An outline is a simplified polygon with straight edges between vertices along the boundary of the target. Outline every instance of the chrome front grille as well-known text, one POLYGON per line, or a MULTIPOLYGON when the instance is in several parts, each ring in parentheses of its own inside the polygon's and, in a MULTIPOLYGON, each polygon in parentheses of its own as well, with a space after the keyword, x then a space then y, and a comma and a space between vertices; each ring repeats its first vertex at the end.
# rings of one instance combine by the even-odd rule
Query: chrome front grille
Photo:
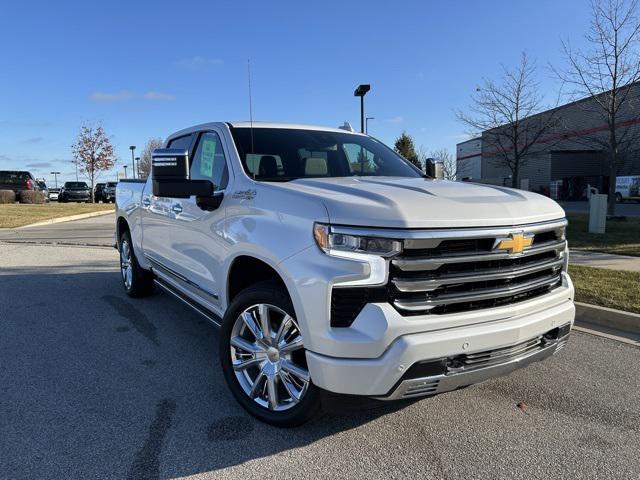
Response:
POLYGON ((389 291, 394 307, 404 314, 441 314, 493 307, 513 303, 544 294, 560 285, 566 245, 565 234, 566 220, 507 228, 433 231, 403 239, 403 253, 390 261, 389 291))

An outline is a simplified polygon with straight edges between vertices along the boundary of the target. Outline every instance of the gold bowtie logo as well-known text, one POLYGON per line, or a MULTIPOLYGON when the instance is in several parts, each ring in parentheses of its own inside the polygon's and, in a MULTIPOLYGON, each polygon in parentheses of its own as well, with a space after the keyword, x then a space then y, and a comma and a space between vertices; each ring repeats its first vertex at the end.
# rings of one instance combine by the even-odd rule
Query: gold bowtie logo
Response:
POLYGON ((510 235, 510 238, 500 239, 497 240, 494 249, 503 250, 508 250, 510 254, 517 253, 521 253, 527 248, 531 246, 533 242, 533 235, 526 236, 522 233, 515 233, 510 235))

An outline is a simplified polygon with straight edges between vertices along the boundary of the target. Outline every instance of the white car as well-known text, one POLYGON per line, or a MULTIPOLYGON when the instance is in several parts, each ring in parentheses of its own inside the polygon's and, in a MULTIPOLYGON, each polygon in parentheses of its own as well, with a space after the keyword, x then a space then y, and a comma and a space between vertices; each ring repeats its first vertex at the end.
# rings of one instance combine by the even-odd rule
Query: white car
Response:
POLYGON ((50 188, 48 191, 48 199, 51 201, 57 201, 59 196, 60 189, 58 188, 50 188))
POLYGON ((146 181, 119 181, 116 193, 116 233, 125 292, 134 297, 149 294, 157 284, 220 326, 219 365, 236 400, 251 414, 268 423, 283 426, 302 424, 320 409, 323 391, 389 400, 433 395, 480 382, 553 355, 565 345, 574 320, 574 290, 567 272, 568 255, 564 212, 554 201, 534 193, 495 186, 445 181, 428 177, 375 138, 341 129, 255 122, 202 124, 170 135, 163 149, 154 151, 151 177, 146 181))

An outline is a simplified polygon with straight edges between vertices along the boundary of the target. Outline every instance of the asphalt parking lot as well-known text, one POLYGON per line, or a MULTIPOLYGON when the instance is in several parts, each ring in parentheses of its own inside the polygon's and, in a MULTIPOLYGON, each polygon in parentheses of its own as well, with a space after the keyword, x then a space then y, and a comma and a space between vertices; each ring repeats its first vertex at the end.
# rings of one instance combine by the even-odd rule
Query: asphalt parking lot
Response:
POLYGON ((215 327, 164 293, 140 300, 131 300, 123 294, 117 269, 117 253, 112 248, 0 243, 0 386, 0 478, 259 478, 453 478, 638 478, 640 474, 640 350, 633 346, 575 331, 567 348, 549 360, 484 384, 421 401, 364 408, 349 404, 294 430, 281 430, 256 422, 237 405, 226 388, 217 361, 217 335, 215 327))

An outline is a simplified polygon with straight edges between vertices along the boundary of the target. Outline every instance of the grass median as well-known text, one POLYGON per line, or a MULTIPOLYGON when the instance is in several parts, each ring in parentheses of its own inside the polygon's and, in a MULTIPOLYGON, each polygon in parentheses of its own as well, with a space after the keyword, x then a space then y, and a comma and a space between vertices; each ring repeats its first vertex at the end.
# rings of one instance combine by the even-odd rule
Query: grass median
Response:
POLYGON ((640 313, 640 272, 619 271, 592 267, 570 265, 569 272, 574 284, 576 292, 576 301, 607 307, 630 312, 640 313))
POLYGON ((640 218, 628 217, 624 220, 607 220, 606 234, 593 234, 588 232, 588 215, 568 215, 569 224, 567 230, 567 236, 570 248, 624 255, 640 256, 640 218))
POLYGON ((23 226, 42 221, 63 217, 88 213, 103 211, 113 211, 114 207, 112 204, 91 204, 69 203, 51 203, 39 205, 17 204, 10 204, 0 205, 0 228, 13 228, 23 226))

